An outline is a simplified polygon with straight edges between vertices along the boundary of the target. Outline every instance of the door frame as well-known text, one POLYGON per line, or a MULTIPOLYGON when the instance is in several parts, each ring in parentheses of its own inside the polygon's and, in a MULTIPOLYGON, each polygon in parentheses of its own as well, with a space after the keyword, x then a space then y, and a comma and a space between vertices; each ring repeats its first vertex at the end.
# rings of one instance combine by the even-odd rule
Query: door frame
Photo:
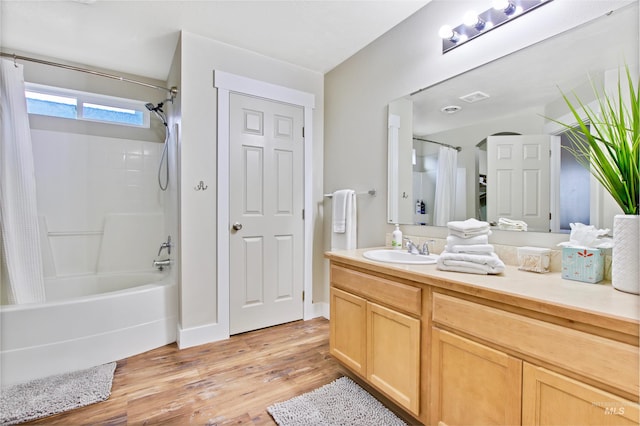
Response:
POLYGON ((230 96, 231 92, 292 104, 303 108, 304 122, 303 173, 304 177, 303 192, 305 217, 303 235, 303 290, 305 295, 303 303, 303 320, 313 319, 312 299, 313 221, 311 220, 313 211, 312 184, 313 110, 315 106, 315 95, 313 94, 217 70, 214 70, 213 84, 217 91, 217 222, 217 301, 218 323, 222 332, 228 339, 230 327, 230 277, 229 228, 230 224, 229 213, 229 198, 230 166, 229 162, 230 140, 229 118, 230 114, 230 96))

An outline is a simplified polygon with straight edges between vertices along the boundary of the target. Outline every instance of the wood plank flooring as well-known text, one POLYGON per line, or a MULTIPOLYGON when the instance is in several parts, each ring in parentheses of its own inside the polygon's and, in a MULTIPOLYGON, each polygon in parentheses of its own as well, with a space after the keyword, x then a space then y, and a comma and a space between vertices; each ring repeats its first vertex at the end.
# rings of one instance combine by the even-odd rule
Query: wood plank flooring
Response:
POLYGON ((257 425, 275 425, 266 408, 273 403, 286 400, 326 384, 347 373, 329 354, 329 322, 321 317, 310 321, 299 321, 235 336, 228 340, 180 350, 173 344, 119 361, 115 373, 111 397, 103 402, 29 423, 55 425, 142 425, 146 424, 185 425, 189 424, 208 425, 250 424, 257 425))

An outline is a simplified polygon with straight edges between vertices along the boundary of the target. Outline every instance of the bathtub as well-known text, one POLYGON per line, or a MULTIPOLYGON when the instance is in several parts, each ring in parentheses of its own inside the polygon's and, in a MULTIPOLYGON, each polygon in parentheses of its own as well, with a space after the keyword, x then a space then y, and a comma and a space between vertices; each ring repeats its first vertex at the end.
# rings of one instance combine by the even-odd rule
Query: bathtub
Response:
POLYGON ((47 303, 0 306, 0 383, 4 386, 47 376, 86 368, 121 359, 176 341, 178 300, 177 286, 165 272, 122 274, 103 274, 45 280, 47 303))

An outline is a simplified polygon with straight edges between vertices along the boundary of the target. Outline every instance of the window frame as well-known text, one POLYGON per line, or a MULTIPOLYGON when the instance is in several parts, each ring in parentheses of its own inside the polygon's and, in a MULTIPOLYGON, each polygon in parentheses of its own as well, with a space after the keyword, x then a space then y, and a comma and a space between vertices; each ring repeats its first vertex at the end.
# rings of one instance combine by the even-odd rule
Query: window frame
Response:
POLYGON ((25 91, 76 99, 76 117, 72 118, 51 115, 30 113, 30 114, 39 115, 56 118, 102 123, 139 128, 150 128, 150 114, 145 106, 145 102, 137 100, 117 97, 82 91, 45 85, 36 83, 25 82, 25 91), (86 104, 92 104, 107 107, 133 110, 142 113, 142 124, 138 124, 90 118, 84 116, 84 109, 86 104))

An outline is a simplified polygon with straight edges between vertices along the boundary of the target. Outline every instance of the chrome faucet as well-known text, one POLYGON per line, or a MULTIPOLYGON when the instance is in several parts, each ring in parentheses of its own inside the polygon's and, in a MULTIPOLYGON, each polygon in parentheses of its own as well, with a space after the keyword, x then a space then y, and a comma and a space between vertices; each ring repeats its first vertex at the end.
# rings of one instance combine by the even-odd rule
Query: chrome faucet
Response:
POLYGON ((167 250, 167 254, 170 255, 171 253, 171 248, 172 244, 171 242, 171 238, 170 234, 167 238, 167 241, 162 243, 160 246, 157 257, 158 255, 159 257, 165 247, 167 250))
POLYGON ((160 260, 154 260, 153 263, 153 267, 155 267, 159 269, 161 271, 166 267, 170 267, 173 262, 171 259, 167 258, 168 259, 160 260))
POLYGON ((412 240, 406 237, 403 239, 406 241, 406 245, 408 253, 418 255, 428 255, 430 254, 428 245, 430 242, 434 242, 434 240, 428 240, 422 244, 422 247, 418 247, 412 240))

